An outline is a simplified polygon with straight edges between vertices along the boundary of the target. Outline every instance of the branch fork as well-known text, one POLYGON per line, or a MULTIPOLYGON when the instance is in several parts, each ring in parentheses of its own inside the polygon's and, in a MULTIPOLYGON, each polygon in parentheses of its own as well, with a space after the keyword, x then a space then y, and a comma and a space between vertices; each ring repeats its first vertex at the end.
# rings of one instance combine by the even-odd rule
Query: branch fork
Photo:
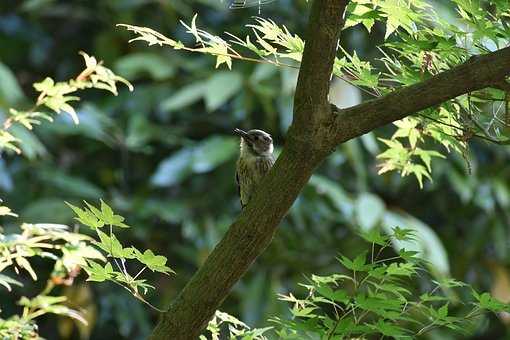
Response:
POLYGON ((151 339, 196 339, 229 293, 232 288, 269 244, 281 221, 318 165, 341 143, 369 132, 374 129, 467 93, 496 85, 500 86, 501 75, 510 75, 510 47, 471 59, 463 64, 435 75, 425 81, 398 89, 384 96, 373 99, 347 109, 340 109, 328 102, 329 84, 345 10, 350 0, 315 0, 312 5, 306 37, 306 41, 295 94, 293 122, 287 134, 286 143, 276 163, 265 177, 247 206, 206 260, 175 299, 167 312, 163 313, 152 335, 151 339))

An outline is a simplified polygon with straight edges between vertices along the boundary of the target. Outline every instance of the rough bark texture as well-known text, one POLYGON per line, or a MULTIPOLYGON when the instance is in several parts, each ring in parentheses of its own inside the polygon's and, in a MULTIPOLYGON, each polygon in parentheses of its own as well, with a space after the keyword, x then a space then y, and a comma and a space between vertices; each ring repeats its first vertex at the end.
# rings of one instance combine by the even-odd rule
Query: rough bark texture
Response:
POLYGON ((306 44, 297 85, 294 106, 294 119, 281 154, 273 168, 265 178, 247 206, 200 268, 172 303, 168 311, 163 314, 152 335, 151 339, 196 339, 235 284, 270 243, 278 225, 319 163, 327 157, 338 144, 408 115, 438 104, 462 94, 492 85, 510 73, 510 48, 472 59, 467 63, 415 85, 403 88, 381 98, 375 99, 345 110, 339 110, 331 106, 327 99, 330 77, 340 31, 343 24, 343 13, 349 0, 315 0, 312 6, 306 40, 306 44))
POLYGON ((492 86, 499 87, 498 83, 509 84, 504 81, 505 77, 510 75, 510 46, 492 53, 472 58, 467 62, 414 85, 401 88, 385 96, 365 102, 356 106, 342 110, 338 110, 334 122, 330 128, 330 133, 335 136, 335 143, 338 144, 366 133, 376 128, 400 119, 427 108, 435 106, 460 95, 492 86))

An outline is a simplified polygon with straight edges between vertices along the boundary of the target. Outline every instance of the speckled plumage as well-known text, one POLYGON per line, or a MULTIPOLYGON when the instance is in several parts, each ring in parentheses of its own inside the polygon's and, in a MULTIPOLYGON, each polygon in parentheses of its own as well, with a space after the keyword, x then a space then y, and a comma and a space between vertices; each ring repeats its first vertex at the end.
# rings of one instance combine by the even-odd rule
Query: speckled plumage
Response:
POLYGON ((270 169, 274 163, 274 159, 272 155, 268 157, 256 157, 246 160, 239 159, 237 163, 237 170, 236 177, 238 185, 238 190, 242 207, 244 208, 247 204, 256 186, 263 177, 270 169))
POLYGON ((247 205, 257 185, 263 177, 270 169, 274 163, 272 139, 266 132, 259 130, 251 130, 241 138, 240 155, 237 164, 236 178, 241 204, 243 208, 247 205))

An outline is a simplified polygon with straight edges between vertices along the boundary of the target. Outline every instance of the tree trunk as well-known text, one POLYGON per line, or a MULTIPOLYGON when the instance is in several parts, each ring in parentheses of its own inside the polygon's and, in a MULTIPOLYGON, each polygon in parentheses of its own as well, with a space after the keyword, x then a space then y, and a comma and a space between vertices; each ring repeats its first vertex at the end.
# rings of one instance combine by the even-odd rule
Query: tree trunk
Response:
POLYGON ((510 47, 472 59, 464 64, 430 78, 423 82, 397 90, 387 95, 344 110, 339 110, 328 103, 329 84, 340 31, 343 26, 343 16, 348 0, 315 0, 312 5, 306 38, 306 43, 299 75, 294 104, 294 119, 286 137, 286 143, 280 156, 271 170, 265 177, 247 206, 206 260, 173 302, 168 311, 162 314, 159 322, 151 335, 151 339, 196 339, 229 293, 234 284, 242 277, 252 263, 268 246, 280 222, 316 168, 340 143, 359 136, 376 128, 469 92, 500 83, 510 74, 510 47))

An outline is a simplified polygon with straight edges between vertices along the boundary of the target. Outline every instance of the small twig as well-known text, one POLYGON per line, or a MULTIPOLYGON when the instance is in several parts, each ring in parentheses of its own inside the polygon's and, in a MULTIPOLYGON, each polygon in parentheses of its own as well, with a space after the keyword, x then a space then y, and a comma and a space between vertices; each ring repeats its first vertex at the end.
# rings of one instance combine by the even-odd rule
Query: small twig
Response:
POLYGON ((125 289, 137 299, 150 307, 160 313, 163 313, 167 311, 165 310, 159 309, 159 308, 153 305, 142 297, 137 291, 135 291, 129 287, 124 285, 119 282, 114 280, 109 280, 112 282, 124 288, 125 289))
POLYGON ((155 310, 160 313, 164 313, 167 311, 162 309, 161 309, 153 305, 149 302, 146 300, 136 292, 133 292, 133 296, 150 307, 151 308, 155 310))
POLYGON ((341 317, 337 319, 335 325, 331 330, 328 335, 328 336, 327 340, 330 340, 336 330, 336 329, 343 318, 344 318, 352 312, 353 313, 354 313, 354 309, 356 308, 353 304, 352 308, 345 312, 341 317))
POLYGON ((144 266, 133 278, 133 281, 136 280, 136 279, 147 267, 148 266, 144 266))
POLYGON ((110 251, 110 255, 108 256, 111 256, 119 271, 120 271, 125 275, 126 275, 123 269, 119 264, 113 253, 113 245, 111 240, 112 240, 113 231, 112 230, 112 226, 110 223, 109 227, 110 237, 110 246, 111 244, 110 251))
POLYGON ((119 259, 121 260, 121 264, 123 269, 123 273, 126 277, 130 275, 129 274, 126 268, 125 263, 125 259, 123 258, 119 259))
MULTIPOLYGON (((473 133, 471 137, 474 137, 482 139, 487 141, 493 143, 500 145, 510 145, 510 139, 504 140, 499 140, 495 139, 490 136, 486 136, 473 133)), ((454 128, 458 130, 467 133, 472 132, 467 129, 444 122, 424 114, 419 113, 419 115, 425 118, 440 124, 454 128)), ((474 119, 473 122, 481 131, 484 131, 483 127, 480 127, 478 121, 477 123, 474 119)), ((452 137, 458 138, 461 136, 453 136, 452 137)), ((445 134, 447 133, 441 132, 445 134)))
POLYGON ((383 263, 387 261, 396 260, 394 259, 399 259, 402 257, 398 256, 394 256, 396 257, 392 257, 388 258, 375 261, 374 264, 383 263))

